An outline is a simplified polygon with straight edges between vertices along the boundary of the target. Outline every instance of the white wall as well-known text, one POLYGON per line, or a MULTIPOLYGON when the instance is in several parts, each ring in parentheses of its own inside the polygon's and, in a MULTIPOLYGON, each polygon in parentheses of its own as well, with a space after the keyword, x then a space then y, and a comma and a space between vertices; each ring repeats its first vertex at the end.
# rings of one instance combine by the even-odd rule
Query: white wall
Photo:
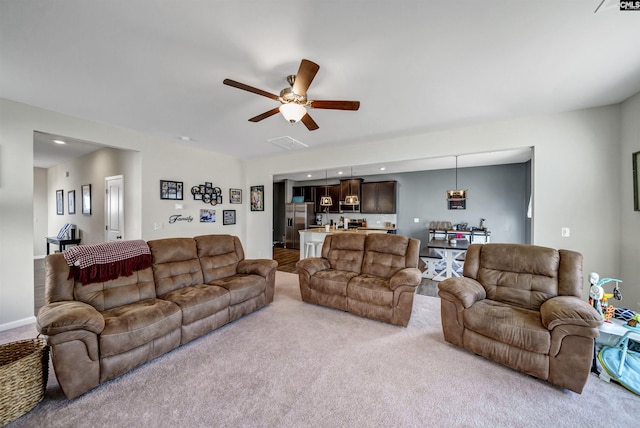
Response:
POLYGON ((0 237, 0 331, 33 321, 33 258, 35 246, 34 225, 34 201, 33 132, 37 131, 71 137, 112 147, 129 149, 139 152, 139 187, 127 192, 127 207, 132 218, 127 220, 128 231, 133 230, 131 237, 139 236, 145 240, 176 236, 191 236, 210 233, 227 233, 239 236, 245 246, 248 192, 242 163, 234 158, 192 148, 187 145, 120 128, 83 120, 0 98, 0 237), (174 201, 159 200, 159 183, 161 179, 184 181, 185 189, 190 189, 192 185, 209 181, 222 188, 225 195, 224 204, 214 207, 219 212, 218 223, 199 223, 199 209, 206 206, 201 202, 193 201, 187 193, 181 210, 176 210, 174 201), (221 220, 222 209, 237 209, 237 226, 223 226, 221 220), (228 204, 228 191, 230 187, 243 189, 243 205, 228 204), (167 224, 172 213, 195 218, 192 223, 167 224), (153 222, 164 222, 164 229, 153 230, 153 222))
MULTIPOLYGON (((341 147, 337 157, 335 148, 294 153, 274 158, 255 160, 247 163, 247 181, 269 183, 272 174, 349 166, 353 161, 354 165, 527 147, 534 147, 533 176, 534 212, 533 227, 533 243, 549 247, 571 249, 584 253, 584 272, 597 271, 611 276, 620 275, 620 235, 619 202, 621 194, 619 187, 620 141, 620 105, 500 122, 372 142, 360 145, 341 147), (570 227, 570 238, 561 237, 561 227, 570 227)), ((249 236, 255 231, 271 229, 271 216, 255 217, 248 230, 249 236)), ((251 243, 259 253, 266 254, 270 249, 270 241, 255 238, 251 243)), ((267 201, 272 196, 268 190, 267 201)))
MULTIPOLYGON (((621 224, 620 237, 620 245, 621 249, 620 258, 619 278, 624 281, 621 287, 623 296, 620 306, 640 311, 640 211, 634 211, 633 202, 632 163, 632 153, 640 151, 640 94, 637 94, 622 104, 621 135, 622 144, 620 154, 620 164, 619 168, 620 174, 621 202, 617 206, 611 207, 613 211, 619 211, 621 224)), ((613 301, 614 306, 618 304, 613 301)))
POLYGON ((118 175, 122 175, 124 184, 125 227, 124 239, 139 239, 141 235, 139 218, 141 209, 140 204, 140 190, 141 186, 140 167, 140 157, 138 152, 109 148, 105 148, 87 155, 47 169, 47 193, 49 197, 48 212, 48 227, 47 236, 56 236, 61 227, 66 223, 76 224, 83 244, 95 244, 104 242, 105 234, 105 177, 118 175), (82 215, 82 188, 84 184, 91 184, 91 215, 82 215), (60 189, 64 191, 64 215, 56 215, 55 191, 60 189), (68 214, 68 194, 69 190, 75 190, 76 200, 76 214, 68 214))
POLYGON ((49 236, 48 231, 48 209, 47 170, 43 168, 33 168, 34 182, 33 205, 33 227, 34 231, 33 236, 33 256, 41 257, 46 254, 46 243, 44 237, 49 236))

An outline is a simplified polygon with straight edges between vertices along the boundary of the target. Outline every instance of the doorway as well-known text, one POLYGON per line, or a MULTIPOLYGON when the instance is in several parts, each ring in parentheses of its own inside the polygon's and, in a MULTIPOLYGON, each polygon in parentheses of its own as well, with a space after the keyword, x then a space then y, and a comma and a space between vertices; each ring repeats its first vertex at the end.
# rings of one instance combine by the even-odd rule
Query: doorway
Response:
POLYGON ((122 240, 124 236, 124 190, 123 175, 105 177, 105 242, 109 242, 122 240))

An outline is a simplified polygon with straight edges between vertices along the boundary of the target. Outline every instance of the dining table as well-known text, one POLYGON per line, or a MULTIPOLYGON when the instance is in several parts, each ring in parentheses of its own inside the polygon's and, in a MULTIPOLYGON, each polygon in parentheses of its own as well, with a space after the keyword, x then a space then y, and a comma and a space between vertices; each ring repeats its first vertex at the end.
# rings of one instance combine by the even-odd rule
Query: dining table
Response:
POLYGON ((428 242, 427 247, 433 250, 437 255, 441 257, 445 265, 444 269, 437 271, 432 280, 436 281, 440 281, 448 278, 461 276, 461 272, 464 261, 459 258, 467 253, 466 252, 470 244, 466 239, 457 239, 453 241, 445 239, 433 239, 428 242))

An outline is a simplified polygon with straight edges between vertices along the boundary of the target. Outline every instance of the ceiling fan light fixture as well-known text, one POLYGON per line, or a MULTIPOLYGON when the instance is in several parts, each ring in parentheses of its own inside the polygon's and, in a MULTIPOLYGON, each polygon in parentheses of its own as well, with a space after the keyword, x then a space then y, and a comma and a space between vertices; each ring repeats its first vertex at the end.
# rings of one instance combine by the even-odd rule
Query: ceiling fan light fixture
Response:
POLYGON ((302 105, 294 103, 285 103, 280 106, 279 109, 280 112, 283 116, 289 123, 293 124, 301 120, 303 116, 307 113, 306 109, 302 105))

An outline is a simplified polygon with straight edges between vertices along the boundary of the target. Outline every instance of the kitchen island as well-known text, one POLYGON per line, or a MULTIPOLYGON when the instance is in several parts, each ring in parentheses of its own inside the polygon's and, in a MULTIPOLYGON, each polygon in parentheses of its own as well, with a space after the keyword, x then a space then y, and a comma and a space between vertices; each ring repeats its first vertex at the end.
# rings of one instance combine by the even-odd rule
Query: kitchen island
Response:
POLYGON ((300 237, 300 260, 308 257, 306 254, 307 243, 314 243, 313 254, 319 257, 321 254, 322 244, 325 238, 328 234, 341 233, 358 233, 362 234, 381 233, 394 233, 396 229, 394 228, 381 227, 375 228, 341 229, 335 229, 327 231, 325 228, 319 227, 304 229, 299 231, 300 237))

